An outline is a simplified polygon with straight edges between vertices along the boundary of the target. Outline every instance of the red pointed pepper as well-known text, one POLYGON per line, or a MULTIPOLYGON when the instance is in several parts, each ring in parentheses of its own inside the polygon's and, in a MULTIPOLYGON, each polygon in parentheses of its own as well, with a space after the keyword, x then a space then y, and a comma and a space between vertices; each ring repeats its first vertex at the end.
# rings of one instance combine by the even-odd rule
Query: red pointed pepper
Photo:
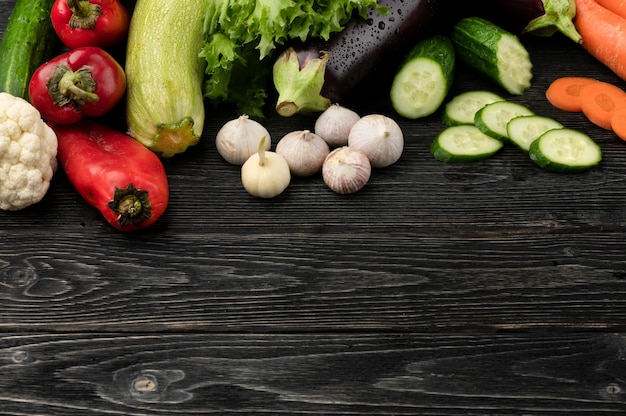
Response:
POLYGON ((41 65, 32 75, 29 85, 29 95, 31 103, 39 110, 44 119, 59 124, 70 124, 76 122, 85 116, 95 117, 103 115, 119 103, 126 90, 126 79, 124 71, 120 64, 106 51, 97 47, 82 47, 64 53, 41 65))
POLYGON ((121 44, 127 37, 130 19, 130 15, 127 9, 117 0, 55 0, 51 10, 51 20, 54 29, 62 43, 70 49, 86 46, 98 46, 106 49, 121 44))
POLYGON ((131 137, 112 128, 91 120, 84 119, 71 125, 58 125, 49 123, 57 136, 59 162, 73 186, 88 203, 97 208, 111 225, 120 231, 129 232, 145 228, 154 223, 164 212, 168 204, 169 192, 168 182, 164 166, 156 154, 131 137))

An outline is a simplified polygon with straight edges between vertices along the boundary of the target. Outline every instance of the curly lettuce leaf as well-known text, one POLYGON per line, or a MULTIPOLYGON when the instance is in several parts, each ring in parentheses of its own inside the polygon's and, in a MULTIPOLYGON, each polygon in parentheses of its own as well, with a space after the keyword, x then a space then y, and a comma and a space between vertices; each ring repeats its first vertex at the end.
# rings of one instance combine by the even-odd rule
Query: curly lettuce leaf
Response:
POLYGON ((262 117, 262 110, 267 94, 266 90, 271 72, 270 58, 275 49, 293 39, 304 41, 310 38, 320 38, 326 40, 334 33, 342 30, 350 18, 356 13, 365 18, 367 9, 374 7, 383 12, 376 0, 207 0, 206 4, 204 25, 206 41, 201 55, 207 60, 207 69, 204 94, 209 100, 235 103, 241 112, 254 117, 262 117))

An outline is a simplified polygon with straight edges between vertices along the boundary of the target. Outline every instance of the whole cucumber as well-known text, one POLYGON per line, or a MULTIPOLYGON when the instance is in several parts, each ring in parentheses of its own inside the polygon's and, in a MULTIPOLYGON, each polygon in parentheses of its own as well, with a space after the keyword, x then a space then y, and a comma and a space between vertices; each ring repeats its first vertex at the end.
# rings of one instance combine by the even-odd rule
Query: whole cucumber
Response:
POLYGON ((311 112, 322 111, 332 103, 340 101, 366 77, 382 66, 396 66, 398 62, 392 62, 397 56, 402 57, 408 48, 413 46, 418 36, 425 32, 433 22, 439 8, 436 0, 405 0, 400 2, 393 0, 380 0, 378 4, 388 9, 388 14, 382 15, 375 9, 370 9, 367 20, 357 16, 351 19, 344 30, 332 36, 328 41, 316 40, 290 45, 276 61, 274 67, 274 80, 279 96, 276 108, 279 114, 287 117, 300 112, 311 112), (303 74, 313 74, 313 71, 302 71, 309 64, 321 64, 323 70, 322 83, 302 78, 303 74), (304 97, 298 89, 306 90, 304 97), (311 83, 316 84, 313 89, 309 88, 311 83))
POLYGON ((517 34, 526 33, 537 36, 546 37, 560 33, 577 43, 581 43, 581 37, 573 23, 573 19, 576 14, 576 8, 574 0, 483 0, 479 2, 460 2, 456 0, 440 0, 442 7, 452 15, 454 21, 467 16, 480 16, 492 21, 512 32, 517 34))
POLYGON ((50 18, 50 13, 54 0, 17 0, 9 18, 6 29, 0 43, 0 90, 28 100, 28 85, 33 72, 42 64, 51 58, 56 47, 57 39, 50 18))

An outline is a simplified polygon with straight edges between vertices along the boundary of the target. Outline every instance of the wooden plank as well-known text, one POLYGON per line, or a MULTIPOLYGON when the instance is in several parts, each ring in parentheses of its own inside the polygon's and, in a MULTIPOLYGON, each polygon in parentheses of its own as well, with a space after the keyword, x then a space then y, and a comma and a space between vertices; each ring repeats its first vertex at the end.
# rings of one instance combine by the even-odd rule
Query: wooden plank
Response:
POLYGON ((158 335, 90 334, 4 334, 0 339, 0 414, 18 415, 31 408, 30 414, 63 415, 121 414, 126 415, 257 414, 486 415, 555 415, 622 414, 626 409, 623 380, 625 339, 623 334, 582 333, 574 335, 553 334, 537 335, 456 334, 434 335, 415 333, 369 335, 357 332, 352 334, 231 335, 211 334, 158 335))
POLYGON ((98 241, 73 240, 71 233, 53 245, 26 244, 22 234, 5 236, 0 251, 1 292, 0 327, 3 331, 32 330, 81 331, 128 331, 153 332, 174 330, 265 331, 297 331, 363 328, 387 330, 447 330, 491 328, 540 329, 623 329, 626 321, 626 285, 622 235, 618 233, 459 236, 411 235, 371 236, 366 233, 351 235, 334 234, 286 235, 191 235, 158 239, 134 245, 120 236, 110 237, 113 248, 98 241), (163 257, 164 251, 178 255, 163 257))

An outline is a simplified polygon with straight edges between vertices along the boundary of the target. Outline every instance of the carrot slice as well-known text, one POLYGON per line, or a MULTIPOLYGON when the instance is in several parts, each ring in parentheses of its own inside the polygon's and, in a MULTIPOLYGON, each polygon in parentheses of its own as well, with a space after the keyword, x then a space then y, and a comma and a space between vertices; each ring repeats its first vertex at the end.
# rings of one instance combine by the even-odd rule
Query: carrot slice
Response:
POLYGON ((581 109, 584 115, 593 123, 607 130, 611 130, 611 113, 619 106, 621 101, 626 101, 626 92, 620 88, 608 82, 597 81, 592 83, 587 84, 581 87, 580 92, 581 109))
POLYGON ((580 112, 582 111, 580 99, 580 90, 582 86, 592 82, 596 82, 598 80, 592 78, 586 77, 567 76, 555 79, 549 86, 545 93, 547 100, 555 107, 564 111, 573 112, 580 112))
POLYGON ((615 134, 622 140, 626 141, 626 100, 612 112, 611 119, 611 127, 615 134))

